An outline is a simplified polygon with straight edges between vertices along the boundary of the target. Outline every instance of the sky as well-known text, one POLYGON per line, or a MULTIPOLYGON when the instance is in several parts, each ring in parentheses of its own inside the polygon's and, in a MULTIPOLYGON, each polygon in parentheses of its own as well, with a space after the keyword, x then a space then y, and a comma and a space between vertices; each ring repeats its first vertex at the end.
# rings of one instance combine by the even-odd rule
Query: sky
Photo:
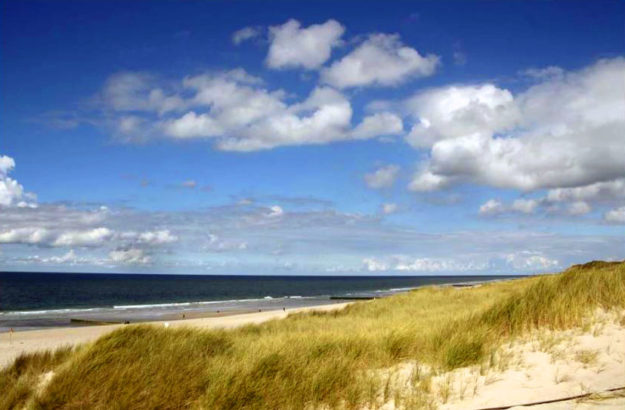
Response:
POLYGON ((625 4, 621 1, 425 1, 421 2, 217 1, 8 1, 0 3, 0 271, 312 275, 479 275, 551 272, 594 259, 625 259, 625 4))

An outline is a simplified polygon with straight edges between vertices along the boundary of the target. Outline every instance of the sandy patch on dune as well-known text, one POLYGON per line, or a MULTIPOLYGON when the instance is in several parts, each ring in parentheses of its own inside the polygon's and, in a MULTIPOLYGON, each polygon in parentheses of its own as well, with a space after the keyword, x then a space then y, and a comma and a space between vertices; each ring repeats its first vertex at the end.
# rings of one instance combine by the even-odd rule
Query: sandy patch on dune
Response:
MULTIPOLYGON (((564 331, 542 330, 503 346, 487 358, 483 364, 441 373, 415 363, 405 363, 387 371, 391 376, 391 385, 402 393, 403 399, 398 400, 400 408, 419 407, 445 409, 479 409, 504 406, 519 406, 525 404, 598 392, 625 386, 625 312, 606 313, 598 311, 583 327, 564 331)), ((616 392, 604 397, 598 396, 560 403, 553 403, 531 408, 546 409, 625 408, 624 393, 616 392)), ((396 408, 392 392, 382 407, 386 409, 396 408)))
POLYGON ((598 392, 625 386, 625 327, 620 324, 620 315, 609 316, 602 313, 588 329, 575 329, 557 332, 543 332, 533 335, 533 340, 516 342, 503 347, 498 354, 501 363, 497 363, 495 358, 494 368, 486 369, 478 367, 459 369, 446 375, 436 377, 432 384, 448 384, 447 378, 451 379, 450 393, 446 403, 439 403, 441 409, 480 408, 529 403, 579 395, 591 392, 598 392))

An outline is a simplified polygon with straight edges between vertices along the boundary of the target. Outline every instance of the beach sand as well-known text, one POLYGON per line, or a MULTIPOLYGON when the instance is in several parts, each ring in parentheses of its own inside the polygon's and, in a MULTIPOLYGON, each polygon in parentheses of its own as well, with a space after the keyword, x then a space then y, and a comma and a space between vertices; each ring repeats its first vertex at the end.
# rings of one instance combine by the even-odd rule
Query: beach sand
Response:
MULTIPOLYGON (((485 364, 471 366, 440 373, 435 371, 431 367, 413 362, 406 362, 387 370, 384 374, 390 377, 392 387, 408 394, 413 390, 413 374, 421 374, 422 380, 428 379, 429 393, 422 395, 423 401, 440 410, 507 408, 522 409, 526 408, 563 410, 567 409, 625 409, 625 312, 607 312, 598 310, 585 327, 566 330, 555 330, 540 329, 503 345, 496 352, 485 364), (590 396, 568 400, 561 400, 582 395, 590 396), (552 403, 534 404, 552 400, 559 400, 552 403)), ((397 408, 392 398, 380 408, 389 410, 397 408)))
MULTIPOLYGON (((39 330, 34 330, 0 334, 0 368, 11 364, 20 354, 46 350, 53 350, 65 346, 72 346, 93 341, 102 336, 114 330, 127 325, 117 324, 111 325, 58 328, 39 330)), ((180 320, 155 322, 144 322, 150 324, 161 326, 174 327, 188 326, 198 328, 231 328, 249 324, 258 324, 269 320, 286 318, 289 314, 310 311, 327 311, 341 309, 350 304, 349 303, 340 303, 282 310, 277 310, 212 317, 196 318, 180 320)))
MULTIPOLYGON (((625 326, 620 315, 609 315, 604 312, 598 312, 593 325, 586 329, 572 329, 564 331, 540 331, 531 337, 502 346, 494 368, 480 371, 479 367, 465 368, 435 377, 434 384, 451 386, 450 396, 445 403, 437 402, 440 409, 480 409, 493 407, 526 404, 606 391, 610 389, 625 387, 625 326)), ((602 397, 592 397, 533 406, 532 409, 579 409, 602 408, 625 408, 625 389, 612 393, 607 393, 602 397)), ((527 408, 522 405, 513 408, 527 408)))

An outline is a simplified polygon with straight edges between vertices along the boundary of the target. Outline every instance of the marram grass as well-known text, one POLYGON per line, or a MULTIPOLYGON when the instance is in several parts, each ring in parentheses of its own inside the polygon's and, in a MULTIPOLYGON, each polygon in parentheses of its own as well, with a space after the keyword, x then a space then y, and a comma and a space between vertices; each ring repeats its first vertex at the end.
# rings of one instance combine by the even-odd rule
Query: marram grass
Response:
MULTIPOLYGON (((389 380, 380 376, 381 371, 407 361, 419 363, 434 369, 446 370, 482 362, 505 341, 536 328, 561 329, 581 325, 584 318, 598 309, 625 309, 625 263, 594 263, 572 267, 563 273, 488 284, 476 288, 429 287, 379 300, 356 303, 341 311, 297 314, 285 319, 228 331, 211 331, 192 329, 168 329, 148 325, 130 326, 111 333, 90 344, 71 349, 22 356, 10 367, 0 372, 0 408, 93 409, 173 409, 184 408, 233 409, 375 408, 387 393, 389 380), (41 387, 42 375, 54 370, 54 375, 46 386, 41 387)), ((414 408, 427 403, 414 394, 404 402, 406 407, 414 408)), ((425 390, 429 385, 424 381, 415 385, 425 390)))

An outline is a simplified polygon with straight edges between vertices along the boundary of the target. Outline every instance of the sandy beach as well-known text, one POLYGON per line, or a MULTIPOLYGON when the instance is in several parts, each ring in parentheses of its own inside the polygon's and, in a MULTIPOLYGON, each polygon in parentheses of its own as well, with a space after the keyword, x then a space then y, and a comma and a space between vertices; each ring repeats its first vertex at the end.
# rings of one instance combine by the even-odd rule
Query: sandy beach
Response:
MULTIPOLYGON (((102 336, 114 330, 127 325, 121 324, 110 325, 75 327, 57 328, 41 330, 34 330, 10 333, 6 332, 0 334, 0 368, 7 366, 22 353, 56 349, 68 345, 72 346, 93 341, 102 336)), ((160 326, 177 327, 187 326, 198 328, 231 328, 244 325, 261 323, 269 320, 286 318, 289 314, 310 311, 325 311, 342 309, 351 302, 308 307, 267 311, 224 316, 155 322, 145 322, 151 324, 160 326)))

